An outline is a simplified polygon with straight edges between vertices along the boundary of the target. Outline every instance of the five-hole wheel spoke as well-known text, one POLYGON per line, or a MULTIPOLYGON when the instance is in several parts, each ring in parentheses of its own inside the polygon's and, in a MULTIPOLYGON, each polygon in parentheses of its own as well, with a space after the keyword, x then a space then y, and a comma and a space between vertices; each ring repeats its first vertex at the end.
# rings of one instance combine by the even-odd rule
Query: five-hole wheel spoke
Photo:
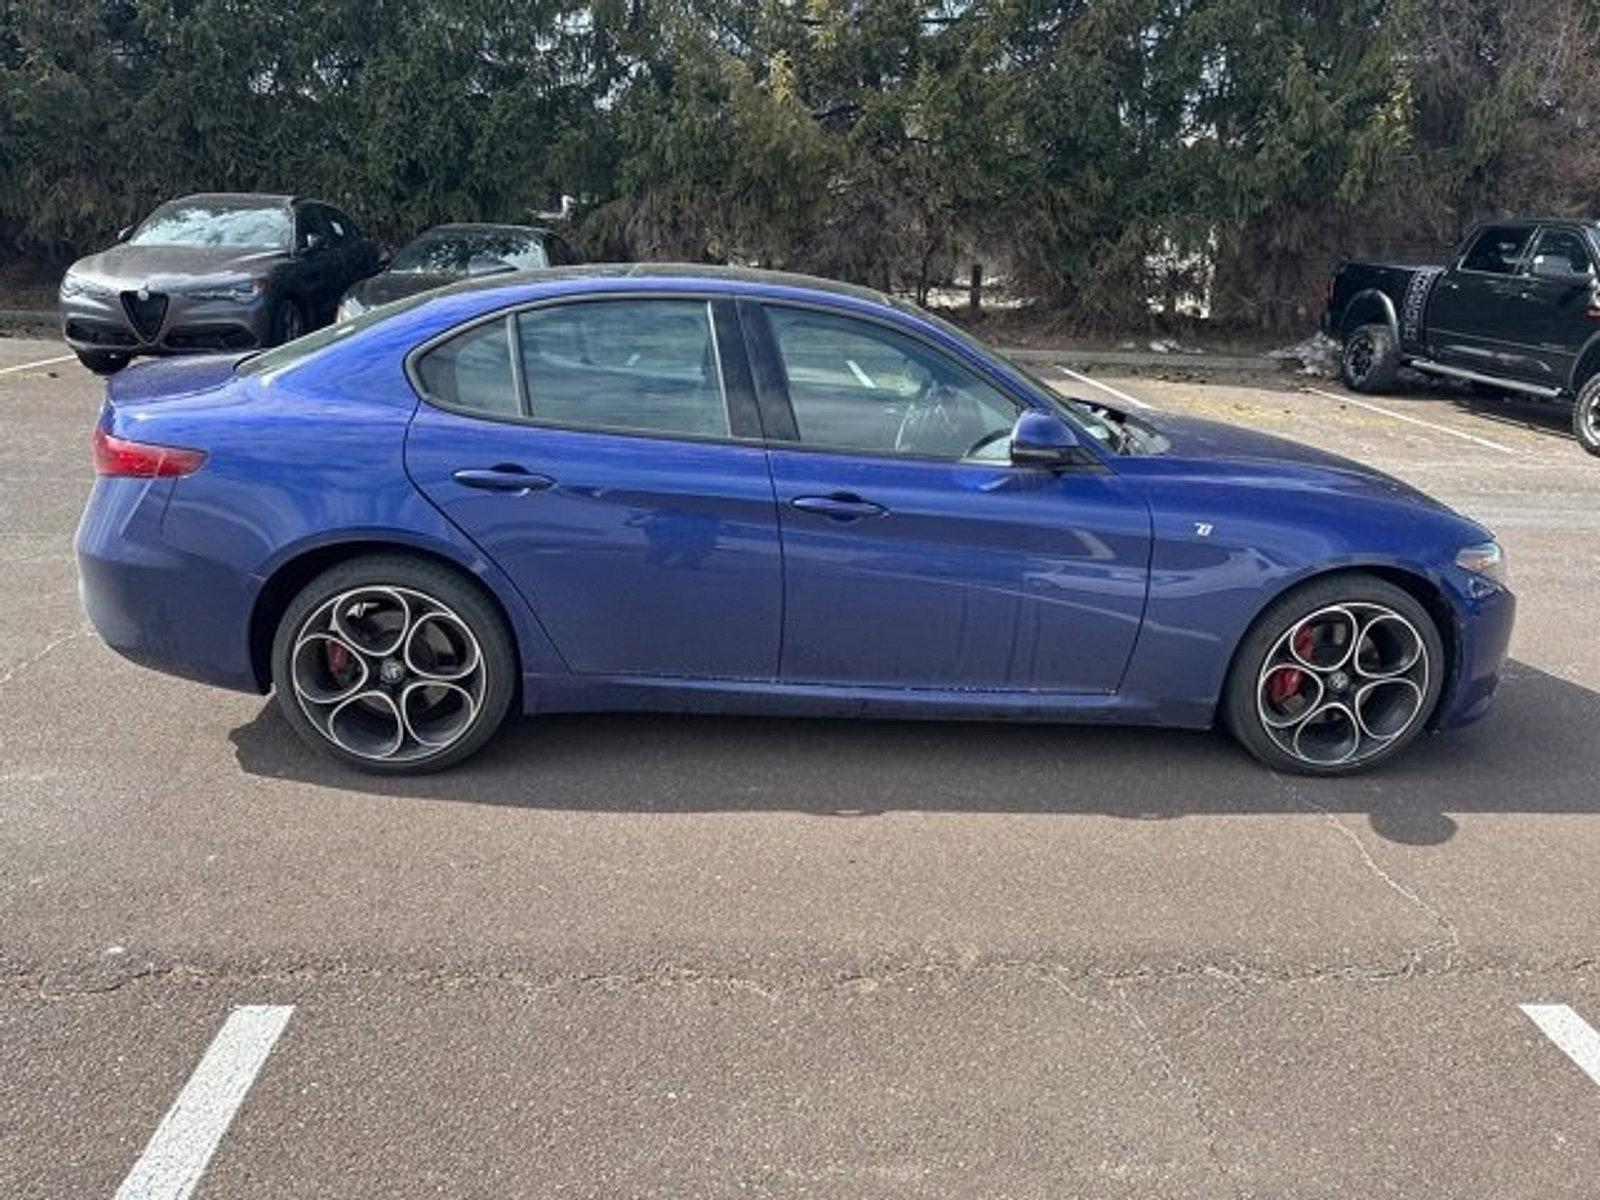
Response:
POLYGON ((382 585, 349 588, 315 608, 297 630, 289 661, 294 695, 301 711, 317 731, 345 752, 371 762, 405 763, 437 755, 455 745, 472 727, 488 687, 488 665, 478 641, 466 621, 442 601, 414 588, 382 585))
POLYGON ((1370 759, 1414 727, 1423 718, 1432 667, 1427 641, 1409 618, 1380 603, 1355 601, 1322 607, 1294 622, 1273 644, 1260 670, 1256 686, 1256 704, 1261 723, 1278 748, 1301 763, 1316 768, 1344 767, 1370 759))

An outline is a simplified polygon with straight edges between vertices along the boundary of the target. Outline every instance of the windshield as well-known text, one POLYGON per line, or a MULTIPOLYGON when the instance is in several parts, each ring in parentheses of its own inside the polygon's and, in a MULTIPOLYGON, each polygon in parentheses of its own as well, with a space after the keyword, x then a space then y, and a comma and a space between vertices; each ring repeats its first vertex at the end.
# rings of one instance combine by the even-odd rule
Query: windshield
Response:
POLYGON ((245 248, 269 250, 288 250, 292 240, 292 221, 288 208, 277 204, 242 205, 238 203, 201 200, 180 200, 161 206, 142 223, 129 239, 129 244, 245 248))
POLYGON ((539 237, 532 232, 483 230, 479 231, 442 231, 426 233, 405 246, 395 255, 390 268, 391 272, 466 275, 474 259, 498 261, 513 269, 532 269, 546 266, 547 262, 539 237))

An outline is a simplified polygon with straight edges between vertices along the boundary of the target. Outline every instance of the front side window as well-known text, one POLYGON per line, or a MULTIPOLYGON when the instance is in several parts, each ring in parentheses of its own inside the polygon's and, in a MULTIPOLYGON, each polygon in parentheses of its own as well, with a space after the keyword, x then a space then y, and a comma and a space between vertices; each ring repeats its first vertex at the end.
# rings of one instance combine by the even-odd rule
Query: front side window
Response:
POLYGON ((170 202, 155 210, 130 236, 129 244, 148 246, 158 245, 243 248, 281 250, 289 248, 292 231, 292 220, 288 209, 281 205, 249 205, 223 199, 214 200, 197 199, 170 202))
POLYGON ((645 433, 727 437, 730 427, 709 303, 686 298, 576 302, 526 311, 515 317, 529 414, 536 420, 565 425, 645 433))
POLYGON ((803 309, 769 306, 767 311, 787 381, 787 390, 802 445, 874 454, 960 459, 971 457, 1001 461, 1007 457, 1009 435, 1019 410, 1014 402, 929 346, 877 323, 803 309))
POLYGON ((1463 270, 1506 275, 1514 274, 1530 233, 1530 229, 1508 226, 1491 226, 1485 228, 1476 238, 1461 264, 1463 270))
POLYGON ((1589 252, 1582 237, 1573 230, 1544 230, 1535 245, 1532 261, 1535 272, 1544 264, 1552 264, 1577 275, 1592 274, 1592 265, 1589 252))
POLYGON ((475 413, 505 417, 520 415, 521 406, 513 370, 507 321, 501 318, 473 327, 427 352, 418 361, 416 371, 423 390, 431 399, 449 407, 475 413))

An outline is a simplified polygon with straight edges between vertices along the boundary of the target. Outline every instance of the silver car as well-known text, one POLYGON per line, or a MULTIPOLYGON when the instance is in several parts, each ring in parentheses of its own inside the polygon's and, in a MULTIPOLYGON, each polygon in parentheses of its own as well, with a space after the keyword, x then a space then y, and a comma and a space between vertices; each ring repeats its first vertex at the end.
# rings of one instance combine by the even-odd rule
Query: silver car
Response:
POLYGON ((349 287, 381 267, 381 256, 345 213, 323 202, 286 196, 251 194, 200 194, 169 201, 120 236, 117 246, 77 261, 66 274, 59 289, 64 338, 87 368, 105 374, 122 368, 133 355, 244 350, 281 343, 331 321, 340 298, 349 287))

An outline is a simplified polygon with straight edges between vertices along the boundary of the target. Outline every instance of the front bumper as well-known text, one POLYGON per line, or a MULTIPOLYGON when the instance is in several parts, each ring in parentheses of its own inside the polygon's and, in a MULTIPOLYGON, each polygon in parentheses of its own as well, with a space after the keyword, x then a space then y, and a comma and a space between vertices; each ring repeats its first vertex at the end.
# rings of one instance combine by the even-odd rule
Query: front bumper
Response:
POLYGON ((1490 708, 1507 656, 1516 614, 1516 599, 1513 593, 1503 588, 1482 589, 1484 585, 1467 578, 1453 599, 1458 619, 1455 672, 1450 686, 1438 708, 1433 726, 1445 730, 1462 727, 1483 717, 1490 708))
POLYGON ((246 303, 223 300, 198 300, 180 293, 152 292, 143 299, 134 291, 77 294, 60 298, 63 336, 74 351, 143 354, 205 353, 254 349, 269 343, 271 332, 271 306, 267 295, 258 295, 246 303))

